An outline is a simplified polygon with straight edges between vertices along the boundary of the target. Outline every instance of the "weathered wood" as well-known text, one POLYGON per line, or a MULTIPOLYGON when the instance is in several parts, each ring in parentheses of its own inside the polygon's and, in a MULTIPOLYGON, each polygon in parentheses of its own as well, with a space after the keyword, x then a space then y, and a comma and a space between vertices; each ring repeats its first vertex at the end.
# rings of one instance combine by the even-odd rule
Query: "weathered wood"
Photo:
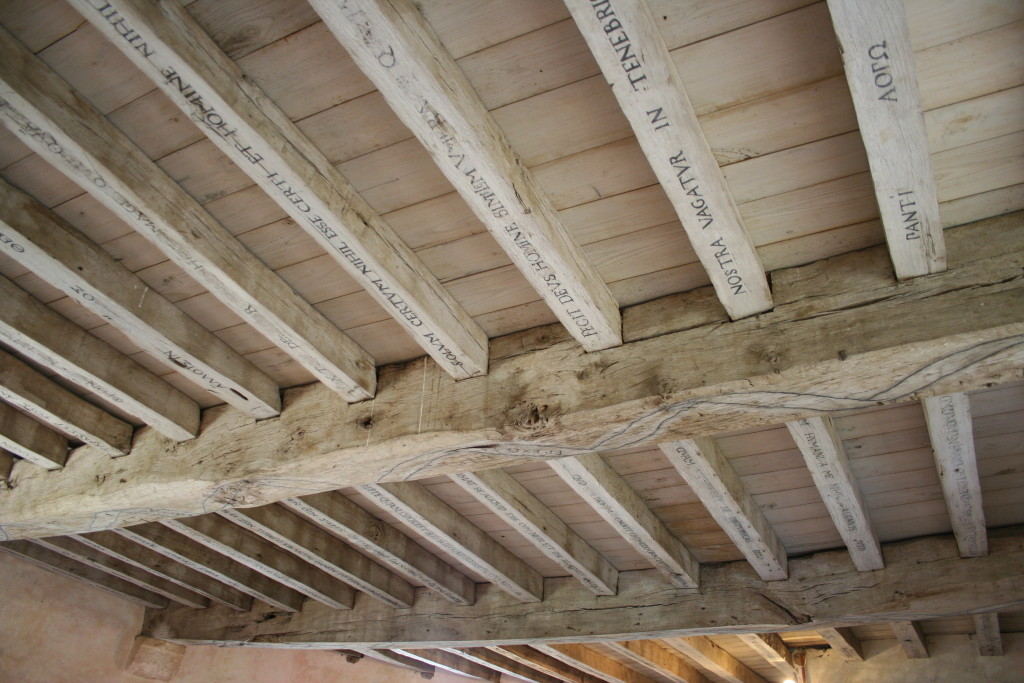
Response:
POLYGON ((167 608, 168 602, 166 598, 151 591, 140 588, 134 584, 112 576, 78 561, 72 560, 29 541, 14 541, 0 544, 0 551, 8 552, 43 568, 92 585, 112 593, 131 602, 155 609, 167 608))
POLYGON ((980 656, 1003 656, 1003 650, 998 611, 984 614, 976 614, 973 618, 975 629, 975 635, 977 642, 980 656))
POLYGON ((88 0, 73 3, 80 12, 173 100, 225 154, 258 184, 411 334, 420 346, 456 379, 485 374, 487 366, 487 338, 482 329, 350 184, 288 118, 214 43, 179 4, 114 0, 100 8, 88 0))
POLYGON ((722 314, 709 289, 670 298, 676 310, 694 307, 684 322, 662 316, 664 301, 637 307, 631 316, 630 345, 592 357, 569 344, 536 343, 554 333, 543 329, 513 335, 500 346, 517 350, 493 361, 489 376, 454 382, 423 361, 382 369, 380 396, 366 405, 346 406, 316 385, 288 391, 281 418, 251 425, 225 409, 208 409, 201 438, 171 450, 143 429, 130 457, 116 467, 87 447, 78 451, 56 480, 39 473, 21 474, 18 488, 0 495, 0 527, 8 537, 56 535, 128 525, 168 516, 195 515, 229 506, 251 506, 367 482, 411 479, 511 465, 518 462, 658 443, 788 421, 825 413, 976 389, 1018 379, 1024 356, 1024 317, 1021 308, 1024 235, 1016 214, 946 231, 954 260, 947 272, 896 284, 885 248, 875 248, 773 273, 777 309, 755 319, 722 324, 722 314))
POLYGON ((68 445, 67 440, 46 426, 27 416, 4 403, 0 402, 0 447, 40 467, 50 470, 60 469, 65 463, 68 453, 68 445))
POLYGON ((751 670, 741 662, 706 637, 700 636, 685 638, 669 638, 661 641, 670 647, 688 657, 699 666, 720 678, 731 683, 766 683, 765 679, 751 670))
POLYGON ((458 604, 472 604, 475 598, 475 583, 456 569, 446 564, 388 524, 374 517, 338 492, 326 492, 302 498, 285 499, 282 504, 298 514, 358 548, 382 564, 391 568, 458 604))
POLYGON ((394 607, 409 607, 412 603, 414 590, 412 585, 324 531, 280 506, 273 505, 244 509, 227 509, 220 512, 224 517, 288 551, 328 574, 394 607))
POLYGON ((376 387, 373 358, 335 327, 256 258, 68 84, 4 32, 0 34, 0 61, 7 65, 0 79, 0 120, 25 143, 152 242, 221 301, 347 400, 358 401, 371 397, 376 387))
POLYGON ((409 0, 364 3, 357 8, 320 0, 310 3, 364 73, 372 80, 393 110, 433 156, 435 162, 523 274, 573 336, 588 350, 604 349, 622 344, 621 321, 616 301, 596 270, 565 228, 550 201, 513 150, 504 133, 416 7, 409 0))
POLYGON ((552 461, 550 465, 565 482, 590 505, 633 547, 674 585, 683 588, 695 588, 699 581, 699 570, 697 562, 679 540, 649 508, 635 491, 596 453, 552 461))
POLYGON ((0 350, 0 399, 34 416, 71 437, 82 441, 114 457, 119 457, 127 453, 131 446, 132 426, 77 396, 8 353, 0 350))
POLYGON ((128 269, 29 196, 0 181, 0 227, 9 240, 0 240, 0 250, 125 334, 145 351, 223 401, 257 418, 274 417, 280 412, 280 396, 275 382, 225 343, 148 286, 128 269))
POLYGON ((505 656, 486 648, 445 648, 445 651, 458 655, 470 661, 492 669, 501 674, 536 683, 557 683, 562 680, 541 672, 514 659, 505 656))
POLYGON ((11 475, 16 458, 12 454, 7 451, 0 449, 0 486, 5 486, 11 475))
POLYGON ((787 427, 801 452, 818 490, 857 567, 863 571, 881 568, 884 564, 877 537, 847 458, 842 442, 831 419, 827 416, 806 418, 787 423, 787 427))
POLYGON ((147 423, 169 438, 179 441, 191 440, 198 431, 200 414, 197 404, 165 381, 151 373, 101 340, 79 328, 32 297, 9 280, 0 275, 0 295, 5 303, 0 319, 0 338, 10 347, 147 423))
POLYGON ((530 646, 509 644, 501 646, 489 646, 489 649, 515 659, 540 671, 545 672, 567 683, 595 683, 602 680, 567 664, 563 661, 530 646))
POLYGON ((334 609, 349 609, 354 602, 355 590, 319 569, 263 541, 215 515, 206 515, 182 520, 163 520, 165 526, 270 578, 334 609))
POLYGON ((849 627, 824 627, 817 629, 819 633, 840 656, 844 661, 855 662, 863 661, 864 657, 860 641, 849 627))
POLYGON ((608 683, 654 683, 653 679, 631 668, 620 662, 581 644, 571 643, 538 643, 533 646, 539 650, 566 663, 576 667, 608 683))
POLYGON ((981 489, 974 446, 973 430, 969 399, 964 392, 933 397, 925 397, 922 402, 936 465, 953 529, 956 535, 964 557, 974 557, 987 553, 987 537, 981 489))
POLYGON ((787 678, 795 680, 797 670, 793 662, 793 657, 789 648, 777 633, 746 633, 742 634, 736 634, 742 641, 787 678))
POLYGON ((501 674, 493 669, 468 660, 451 652, 438 649, 397 649, 396 652, 446 671, 462 676, 495 683, 501 683, 501 674))
POLYGON ((773 306, 765 272, 715 158, 701 128, 658 27, 645 0, 618 0, 596 3, 585 0, 570 0, 567 5, 614 93, 650 163, 673 206, 725 309, 733 319, 764 312, 773 306))
POLYGON ((924 635, 919 622, 913 621, 896 621, 891 624, 893 632, 900 644, 907 658, 911 659, 922 658, 928 658, 929 655, 924 635))
POLYGON ((509 474, 498 469, 485 471, 458 473, 451 476, 453 480, 496 514, 505 520, 546 555, 567 570, 597 595, 610 595, 615 593, 618 572, 615 568, 545 505, 509 474))
POLYGON ((427 678, 432 677, 435 671, 435 667, 418 660, 414 659, 390 650, 383 649, 361 648, 352 648, 351 650, 365 657, 368 657, 387 664, 419 673, 427 678))
POLYGON ((543 599, 543 580, 538 573, 420 484, 413 482, 361 486, 357 489, 378 507, 393 515, 407 525, 417 534, 450 554, 460 562, 488 579, 497 586, 524 601, 539 601, 543 599))
POLYGON ((770 524, 727 460, 721 453, 713 439, 705 437, 659 445, 663 453, 700 499, 705 507, 764 580, 778 580, 786 577, 787 554, 770 524))
POLYGON ((304 599, 302 594, 278 583, 249 567, 217 553, 213 552, 176 532, 155 523, 150 523, 115 531, 126 538, 195 570, 281 610, 296 612, 301 608, 304 599))
POLYGON ((642 640, 605 643, 620 654, 649 667, 656 669, 660 675, 668 678, 675 683, 706 683, 707 679, 700 671, 674 653, 653 640, 642 640))
POLYGON ((839 43, 861 133, 864 141, 886 237, 897 277, 903 279, 939 272, 946 268, 946 252, 914 59, 903 3, 899 0, 829 0, 828 4, 839 43))

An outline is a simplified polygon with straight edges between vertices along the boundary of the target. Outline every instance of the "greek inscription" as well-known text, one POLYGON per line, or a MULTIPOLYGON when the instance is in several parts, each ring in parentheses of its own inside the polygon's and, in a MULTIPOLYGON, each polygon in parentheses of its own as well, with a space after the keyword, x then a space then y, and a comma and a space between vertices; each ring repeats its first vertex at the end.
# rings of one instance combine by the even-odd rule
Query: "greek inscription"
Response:
POLYGON ((894 80, 891 70, 891 64, 886 40, 882 42, 871 46, 866 53, 871 60, 871 70, 874 84, 881 92, 877 99, 881 101, 898 102, 894 80))

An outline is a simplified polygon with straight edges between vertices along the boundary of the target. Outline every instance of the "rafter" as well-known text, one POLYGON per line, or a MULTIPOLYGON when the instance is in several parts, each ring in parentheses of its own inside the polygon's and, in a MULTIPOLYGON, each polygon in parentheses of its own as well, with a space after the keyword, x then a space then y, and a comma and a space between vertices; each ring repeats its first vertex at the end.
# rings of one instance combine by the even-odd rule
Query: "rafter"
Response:
POLYGON ((797 669, 794 665, 793 654, 779 635, 775 633, 747 633, 735 635, 756 653, 787 678, 795 680, 797 675, 797 669))
POLYGON ((707 679, 701 672, 671 650, 652 640, 638 640, 636 641, 612 642, 604 644, 624 656, 653 669, 662 676, 669 678, 674 683, 706 683, 707 679))
POLYGON ((433 666, 437 669, 441 669, 461 676, 496 683, 500 683, 501 675, 498 671, 448 651, 437 649, 429 648, 425 649, 396 649, 395 652, 420 661, 433 666))
POLYGON ((662 640, 666 645, 689 658, 700 667, 729 683, 766 683, 765 679, 751 670, 741 662, 706 637, 700 636, 685 638, 669 638, 662 640))
POLYGON ((907 658, 913 659, 928 658, 929 655, 924 635, 920 623, 916 621, 895 621, 890 625, 907 658))
POLYGON ((566 328, 586 350, 604 349, 622 344, 621 321, 617 303, 604 281, 565 227, 548 198, 519 159, 504 134, 439 39, 410 0, 375 0, 352 6, 330 0, 314 0, 310 3, 361 69, 377 87, 397 115, 433 156, 436 164, 566 328))
POLYGON ((368 657, 387 664, 419 673, 423 676, 428 679, 433 677, 435 670, 434 666, 391 650, 383 649, 361 648, 353 648, 349 650, 365 657, 368 657))
POLYGON ((482 329, 326 158, 273 103, 215 44, 181 6, 174 2, 160 3, 114 0, 100 8, 88 0, 71 3, 198 124, 199 128, 342 266, 454 378, 465 378, 487 372, 487 338, 482 329), (148 48, 143 52, 135 48, 142 39, 148 48))
POLYGON ((503 645, 501 646, 488 646, 493 651, 498 652, 532 667, 540 671, 545 672, 566 683, 598 683, 601 679, 580 670, 555 657, 527 645, 503 645))
POLYGON ((510 658, 486 648, 445 648, 446 651, 456 654, 468 660, 497 671, 501 674, 536 683, 558 683, 559 679, 553 676, 540 672, 533 668, 523 664, 518 660, 510 658))
POLYGON ((608 683, 655 683, 652 678, 637 671, 630 667, 587 646, 575 643, 545 643, 533 645, 539 650, 566 663, 576 667, 608 683))
POLYGON ((1003 656, 1003 646, 1000 629, 999 616, 997 612, 983 614, 976 614, 973 618, 975 629, 975 635, 980 655, 985 656, 1003 656))
POLYGON ((840 656, 844 661, 855 662, 863 661, 864 657, 861 643, 850 627, 824 627, 817 629, 819 633, 840 656))
POLYGON ((50 470, 60 469, 65 463, 68 452, 68 441, 46 426, 27 416, 4 403, 0 402, 0 447, 40 467, 50 470))

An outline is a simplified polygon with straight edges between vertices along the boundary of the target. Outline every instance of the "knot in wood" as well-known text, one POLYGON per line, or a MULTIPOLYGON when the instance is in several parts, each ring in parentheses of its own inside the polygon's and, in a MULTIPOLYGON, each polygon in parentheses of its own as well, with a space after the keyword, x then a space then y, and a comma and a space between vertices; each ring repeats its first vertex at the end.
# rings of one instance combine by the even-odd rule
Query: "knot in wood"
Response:
POLYGON ((248 506, 259 502, 260 498, 258 494, 258 484, 247 480, 221 485, 211 494, 211 500, 216 503, 229 507, 248 506))
POLYGON ((509 427, 522 430, 533 431, 542 429, 548 425, 549 421, 549 405, 537 405, 532 403, 527 405, 514 408, 508 412, 509 427))

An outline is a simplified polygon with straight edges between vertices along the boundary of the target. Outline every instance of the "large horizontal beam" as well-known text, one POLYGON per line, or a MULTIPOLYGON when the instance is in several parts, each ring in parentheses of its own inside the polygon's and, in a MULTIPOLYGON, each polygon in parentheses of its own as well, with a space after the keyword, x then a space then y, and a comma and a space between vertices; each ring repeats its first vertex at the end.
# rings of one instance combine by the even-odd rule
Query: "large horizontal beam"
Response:
POLYGON ((318 385, 286 391, 281 417, 254 423, 224 408, 207 409, 199 438, 172 448, 146 429, 137 438, 131 456, 114 464, 89 448, 81 449, 57 477, 35 472, 21 478, 16 490, 0 492, 0 529, 10 538, 73 533, 128 525, 165 517, 193 515, 233 506, 251 506, 362 483, 407 480, 688 438, 857 408, 972 390, 1020 378, 1024 355, 1024 277, 1024 231, 1017 213, 948 231, 952 260, 946 272, 897 284, 884 249, 876 248, 773 273, 777 308, 755 319, 727 322, 710 292, 701 290, 626 310, 628 344, 594 355, 571 343, 537 342, 559 336, 558 328, 527 331, 493 343, 490 375, 456 382, 422 360, 383 368, 375 400, 349 406, 318 385))
POLYGON ((990 555, 979 558, 961 558, 952 534, 885 545, 886 568, 869 572, 858 572, 845 549, 791 559, 789 579, 767 582, 760 580, 745 561, 702 566, 701 590, 672 588, 653 570, 621 573, 617 596, 596 596, 571 577, 546 579, 544 602, 524 604, 490 586, 483 587, 474 606, 458 606, 422 590, 412 609, 396 610, 369 603, 350 611, 335 611, 308 601, 299 613, 274 615, 261 610, 241 614, 219 605, 204 610, 176 609, 149 613, 143 635, 192 644, 240 644, 265 647, 331 649, 344 642, 346 647, 440 647, 645 639, 758 631, 767 632, 946 617, 954 615, 1016 609, 1024 606, 1024 528, 1014 527, 993 533, 990 555))

